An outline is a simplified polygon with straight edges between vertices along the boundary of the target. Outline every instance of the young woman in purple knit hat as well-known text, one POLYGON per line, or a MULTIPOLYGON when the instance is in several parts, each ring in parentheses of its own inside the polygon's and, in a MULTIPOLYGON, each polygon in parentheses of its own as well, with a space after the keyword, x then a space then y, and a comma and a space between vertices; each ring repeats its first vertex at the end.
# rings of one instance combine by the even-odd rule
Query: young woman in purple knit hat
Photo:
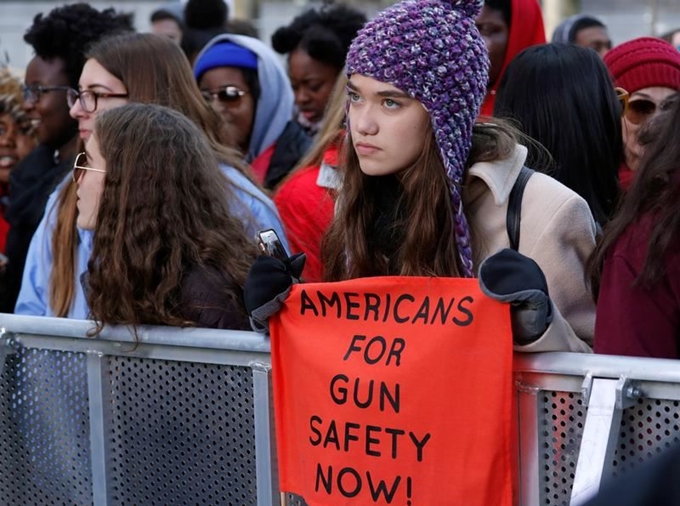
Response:
MULTIPOLYGON (((323 251, 326 278, 329 282, 376 275, 478 277, 484 293, 512 305, 513 334, 517 350, 589 352, 593 334, 595 307, 585 283, 584 264, 595 245, 595 223, 584 199, 548 176, 523 169, 527 149, 519 145, 514 130, 499 121, 475 123, 487 87, 489 63, 487 51, 473 20, 483 3, 471 0, 406 0, 383 11, 360 31, 350 47, 347 59, 347 138, 345 143, 344 180, 338 196, 335 219, 325 239, 323 251), (529 173, 522 197, 511 197, 517 205, 508 206, 513 187, 520 187, 529 173)), ((270 257, 259 257, 250 272, 246 285, 246 304, 254 324, 264 325, 300 270, 301 258, 295 255, 285 263, 270 257)))

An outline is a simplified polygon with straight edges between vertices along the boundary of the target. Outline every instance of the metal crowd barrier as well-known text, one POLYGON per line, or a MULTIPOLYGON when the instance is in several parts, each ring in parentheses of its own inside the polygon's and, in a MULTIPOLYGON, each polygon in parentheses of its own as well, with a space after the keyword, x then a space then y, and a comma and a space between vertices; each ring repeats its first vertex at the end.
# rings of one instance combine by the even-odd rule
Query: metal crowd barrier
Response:
POLYGON ((280 504, 276 475, 270 400, 270 361, 268 340, 254 333, 163 327, 141 328, 137 345, 126 327, 106 329, 98 339, 87 338, 92 322, 4 315, 0 315, 0 450, 0 503, 4 505, 48 504, 109 506, 125 504, 164 505, 183 504, 248 505, 267 506, 280 504))
POLYGON ((680 361, 597 355, 558 353, 516 355, 514 363, 519 417, 520 483, 520 505, 525 506, 581 505, 597 493, 602 482, 629 471, 650 458, 677 444, 680 440, 680 361))
MULTIPOLYGON (((165 505, 194 504, 278 506, 282 501, 278 490, 271 396, 269 342, 265 337, 247 332, 151 327, 139 328, 137 344, 126 327, 108 328, 96 339, 87 337, 91 322, 0 314, 0 505, 51 504, 109 506, 123 504, 165 505)), ((519 494, 521 506, 580 505, 597 492, 601 481, 629 470, 680 441, 680 361, 557 353, 517 355, 515 363, 519 437, 519 494)), ((287 494, 284 500, 289 506, 305 504, 302 500, 287 494)))

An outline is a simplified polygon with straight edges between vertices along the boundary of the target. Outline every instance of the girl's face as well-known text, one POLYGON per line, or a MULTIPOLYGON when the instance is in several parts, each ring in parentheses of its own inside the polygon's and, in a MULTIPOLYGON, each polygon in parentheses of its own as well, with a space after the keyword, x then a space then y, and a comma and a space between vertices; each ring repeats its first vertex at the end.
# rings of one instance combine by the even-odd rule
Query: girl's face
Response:
POLYGON ((489 87, 493 86, 500 77, 500 75, 506 55, 510 28, 504 19, 502 11, 488 6, 484 5, 475 22, 489 52, 489 56, 491 65, 489 75, 489 87))
POLYGON ((68 77, 65 71, 65 63, 60 57, 48 60, 35 56, 29 63, 26 69, 25 80, 28 93, 24 95, 23 107, 35 130, 38 142, 54 148, 60 147, 73 138, 73 122, 69 115, 66 97, 67 91, 70 87, 68 77))
POLYGON ((106 163, 101 154, 96 136, 91 134, 85 146, 85 156, 81 156, 76 159, 76 164, 96 170, 80 170, 77 179, 78 188, 77 193, 77 207, 78 211, 77 224, 80 228, 87 230, 94 230, 96 225, 101 196, 103 192, 105 179, 106 163))
POLYGON ((211 104, 225 119, 229 136, 245 155, 248 151, 251 134, 253 128, 256 109, 256 103, 249 88, 242 71, 238 68, 232 67, 217 67, 205 72, 199 81, 199 87, 205 96, 211 98, 211 104), (225 93, 228 88, 231 93, 225 93))
POLYGON ((639 135, 641 127, 657 115, 660 111, 661 104, 669 97, 675 93, 674 89, 663 87, 648 87, 631 93, 628 104, 628 109, 622 120, 622 126, 624 146, 625 160, 628 167, 633 170, 637 170, 643 152, 643 148, 639 142, 639 135))
POLYGON ((413 165, 422 152, 428 131, 427 126, 430 120, 430 116, 421 103, 411 98, 402 91, 395 87, 365 76, 355 74, 350 77, 347 88, 349 105, 348 120, 354 149, 358 157, 362 172, 370 176, 380 176, 398 173, 413 165))
POLYGON ((302 116, 311 123, 316 123, 322 120, 329 100, 338 75, 338 69, 332 66, 314 59, 304 49, 298 48, 291 52, 288 61, 289 68, 288 72, 295 98, 295 102, 302 116))
POLYGON ((80 100, 75 100, 69 111, 71 116, 78 121, 79 136, 83 141, 87 141, 94 130, 95 120, 99 112, 123 105, 129 102, 129 98, 119 97, 113 97, 109 95, 127 95, 127 90, 123 82, 111 74, 98 62, 94 59, 89 59, 85 64, 79 80, 79 91, 83 100, 89 107, 85 111, 80 100))
POLYGON ((22 125, 16 122, 14 118, 9 114, 0 114, 0 183, 8 183, 10 173, 14 166, 26 156, 35 147, 36 143, 34 136, 30 132, 30 124, 22 125))

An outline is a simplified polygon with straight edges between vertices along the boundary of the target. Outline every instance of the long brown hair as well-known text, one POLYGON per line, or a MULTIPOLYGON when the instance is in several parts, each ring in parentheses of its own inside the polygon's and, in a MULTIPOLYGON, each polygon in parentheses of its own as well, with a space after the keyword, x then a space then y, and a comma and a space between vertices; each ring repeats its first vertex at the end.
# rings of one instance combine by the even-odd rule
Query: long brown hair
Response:
POLYGON ((256 255, 256 248, 247 237, 243 223, 233 216, 225 199, 231 191, 206 136, 185 116, 172 109, 155 105, 133 103, 102 112, 97 118, 94 134, 106 164, 106 171, 94 235, 92 255, 88 264, 87 301, 98 332, 107 324, 192 325, 181 315, 180 297, 183 275, 194 268, 223 281, 224 297, 245 313, 242 298, 246 274, 256 255))
POLYGON ((666 273, 665 255, 673 248, 680 248, 680 139, 678 135, 678 125, 680 121, 680 94, 675 94, 662 105, 662 109, 666 109, 661 115, 649 122, 646 128, 641 131, 639 139, 645 146, 645 151, 640 163, 635 183, 626 195, 618 212, 608 224, 589 261, 588 267, 593 295, 597 299, 604 262, 608 253, 628 227, 634 225, 644 216, 653 216, 653 223, 649 235, 647 251, 643 268, 635 282, 649 287, 660 280, 666 273))
MULTIPOLYGON (((336 281, 361 277, 386 275, 459 277, 460 272, 457 262, 458 255, 453 226, 453 209, 449 183, 430 124, 422 154, 411 167, 394 176, 376 177, 366 176, 361 170, 349 133, 345 146, 344 178, 336 209, 336 217, 323 242, 322 253, 327 280, 336 281), (395 243, 395 251, 387 251, 374 241, 374 236, 386 232, 374 229, 376 222, 380 223, 386 188, 396 193, 387 199, 396 211, 389 218, 387 234, 395 243), (391 186, 386 178, 394 178, 391 186)), ((480 162, 507 158, 514 150, 518 139, 516 130, 504 122, 493 119, 495 123, 481 123, 474 126, 472 147, 468 160, 468 166, 480 162)))
MULTIPOLYGON (((167 38, 151 34, 132 33, 103 39, 92 46, 85 57, 94 59, 125 85, 131 102, 160 104, 179 111, 193 121, 207 137, 210 148, 221 162, 234 167, 252 180, 249 169, 241 162, 241 155, 233 148, 220 115, 210 107, 202 96, 193 76, 189 63, 179 47, 167 38)), ((72 303, 75 291, 75 267, 77 246, 76 213, 76 186, 66 183, 60 192, 57 210, 57 222, 52 237, 53 258, 49 290, 50 304, 56 316, 66 316, 72 303)))

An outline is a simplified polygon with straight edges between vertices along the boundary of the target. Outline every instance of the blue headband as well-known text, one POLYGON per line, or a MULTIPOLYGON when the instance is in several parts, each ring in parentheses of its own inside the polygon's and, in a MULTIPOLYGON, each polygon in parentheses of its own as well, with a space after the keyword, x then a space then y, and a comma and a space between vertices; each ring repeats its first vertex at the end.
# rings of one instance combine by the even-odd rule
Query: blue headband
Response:
POLYGON ((200 80, 201 76, 207 71, 219 67, 233 67, 257 70, 258 66, 258 59, 256 54, 250 50, 242 46, 229 42, 220 42, 212 46, 205 51, 195 63, 194 74, 196 80, 200 80))

